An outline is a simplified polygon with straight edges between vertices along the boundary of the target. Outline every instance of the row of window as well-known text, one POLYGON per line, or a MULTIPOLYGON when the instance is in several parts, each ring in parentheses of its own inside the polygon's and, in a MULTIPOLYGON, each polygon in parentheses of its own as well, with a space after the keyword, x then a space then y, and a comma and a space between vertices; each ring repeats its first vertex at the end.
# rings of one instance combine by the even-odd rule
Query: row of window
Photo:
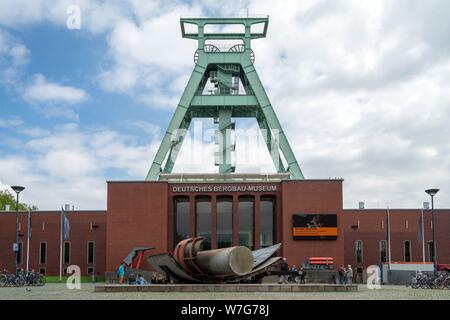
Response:
MULTIPOLYGON (((88 229, 90 231, 94 231, 99 228, 99 224, 98 224, 94 222, 89 222, 88 229)), ((45 231, 46 229, 46 222, 42 222, 41 225, 41 231, 45 231)), ((18 230, 21 231, 22 231, 22 224, 20 221, 18 225, 18 230)))
MULTIPOLYGON (((385 219, 381 219, 380 221, 380 225, 381 229, 383 229, 387 228, 385 219)), ((409 229, 409 220, 405 219, 407 220, 404 220, 404 225, 405 229, 409 229)), ((358 218, 356 226, 358 226, 358 229, 360 229, 360 221, 358 218)), ((433 228, 432 223, 432 221, 430 221, 429 224, 429 228, 431 229, 433 228)))
MULTIPOLYGON (((39 249, 39 264, 42 265, 47 263, 47 253, 48 249, 47 246, 47 242, 40 242, 39 249)), ((95 258, 95 242, 89 241, 87 244, 87 264, 94 264, 95 258)), ((71 258, 71 243, 67 241, 63 243, 63 264, 70 264, 71 258)), ((23 261, 23 244, 21 241, 19 244, 19 251, 17 257, 17 263, 20 265, 23 261)))
MULTIPOLYGON (((93 267, 88 267, 87 270, 87 274, 90 275, 94 274, 95 272, 95 268, 93 267)), ((39 269, 39 273, 45 275, 46 273, 46 268, 44 267, 40 267, 39 269)), ((67 268, 64 268, 63 270, 63 274, 68 274, 67 272, 67 268)))
MULTIPOLYGON (((363 240, 355 240, 355 257, 356 265, 362 265, 363 261, 363 240)), ((379 246, 380 262, 383 263, 388 262, 387 243, 386 239, 379 242, 379 246)), ((411 241, 407 240, 403 242, 404 262, 412 262, 411 245, 411 241)), ((431 240, 428 244, 429 261, 434 261, 434 248, 433 243, 431 240)))
MULTIPOLYGON (((212 246, 211 239, 213 228, 215 229, 217 241, 216 246, 220 248, 228 247, 233 245, 233 197, 229 196, 220 196, 216 198, 216 202, 217 222, 215 226, 212 225, 212 208, 211 197, 207 196, 199 196, 195 198, 195 235, 205 237, 204 248, 209 250, 212 246)), ((255 198, 251 196, 241 196, 238 198, 237 221, 238 245, 246 246, 252 249, 255 243, 254 235, 255 231, 255 198)), ((259 222, 259 247, 267 247, 273 245, 275 240, 276 224, 276 202, 274 196, 262 196, 260 199, 259 222)), ((190 215, 190 202, 189 197, 176 197, 174 200, 175 214, 175 244, 184 239, 188 238, 190 233, 189 227, 190 215)))

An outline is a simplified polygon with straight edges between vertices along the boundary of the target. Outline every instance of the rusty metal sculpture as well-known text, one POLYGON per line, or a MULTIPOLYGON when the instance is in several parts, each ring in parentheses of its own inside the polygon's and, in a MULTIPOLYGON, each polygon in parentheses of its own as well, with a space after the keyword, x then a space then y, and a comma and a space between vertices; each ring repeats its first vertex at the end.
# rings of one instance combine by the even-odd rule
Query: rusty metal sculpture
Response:
POLYGON ((211 250, 203 250, 203 245, 204 237, 197 237, 183 240, 175 247, 173 254, 168 253, 150 256, 148 260, 153 267, 158 272, 165 273, 167 276, 180 282, 199 283, 232 283, 241 282, 245 280, 252 282, 257 281, 266 274, 269 268, 279 261, 280 257, 271 257, 280 249, 281 243, 270 247, 252 251, 246 247, 240 246, 211 250))

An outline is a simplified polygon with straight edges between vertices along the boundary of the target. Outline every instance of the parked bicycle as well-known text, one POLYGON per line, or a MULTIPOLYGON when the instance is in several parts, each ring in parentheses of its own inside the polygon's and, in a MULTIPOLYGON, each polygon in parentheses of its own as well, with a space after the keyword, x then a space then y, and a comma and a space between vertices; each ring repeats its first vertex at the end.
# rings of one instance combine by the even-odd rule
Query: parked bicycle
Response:
POLYGON ((450 289, 450 273, 446 272, 439 272, 435 275, 429 275, 425 273, 418 272, 416 276, 412 278, 411 287, 414 289, 450 289))
POLYGON ((21 272, 20 275, 25 281, 25 285, 30 286, 41 286, 45 285, 46 281, 46 277, 41 274, 33 272, 21 272))
POLYGON ((45 285, 46 281, 45 277, 39 273, 31 272, 20 271, 16 274, 9 273, 4 269, 0 274, 0 287, 10 287, 33 286, 41 286, 45 285))
POLYGON ((12 287, 10 286, 19 287, 25 285, 25 282, 23 278, 19 276, 20 277, 15 277, 17 276, 6 271, 2 271, 0 275, 0 287, 12 287))

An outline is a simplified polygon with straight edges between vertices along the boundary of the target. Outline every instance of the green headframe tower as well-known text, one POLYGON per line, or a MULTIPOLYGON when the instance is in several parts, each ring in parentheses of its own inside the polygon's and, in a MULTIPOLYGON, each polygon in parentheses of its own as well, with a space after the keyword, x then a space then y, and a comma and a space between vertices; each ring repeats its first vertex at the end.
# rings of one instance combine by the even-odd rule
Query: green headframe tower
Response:
POLYGON ((216 134, 216 142, 219 146, 219 150, 216 154, 215 164, 219 167, 219 174, 235 173, 231 155, 235 148, 232 142, 232 136, 235 125, 232 118, 255 118, 260 128, 269 152, 278 173, 288 173, 291 179, 304 179, 303 174, 256 71, 254 65, 255 56, 251 47, 251 40, 266 37, 269 17, 248 17, 244 18, 180 18, 182 37, 198 40, 198 48, 194 55, 195 68, 192 73, 146 178, 151 181, 159 180, 160 174, 171 174, 182 144, 193 118, 213 118, 218 127, 216 134))

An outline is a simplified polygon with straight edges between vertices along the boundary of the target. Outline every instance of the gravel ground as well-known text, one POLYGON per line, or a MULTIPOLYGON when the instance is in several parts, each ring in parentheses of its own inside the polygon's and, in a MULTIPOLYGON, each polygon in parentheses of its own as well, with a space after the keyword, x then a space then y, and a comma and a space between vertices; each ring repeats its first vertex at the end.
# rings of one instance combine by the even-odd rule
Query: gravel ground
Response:
POLYGON ((125 300, 129 299, 134 300, 192 300, 217 299, 230 300, 239 299, 262 300, 292 300, 296 299, 305 300, 382 300, 401 300, 406 299, 411 300, 433 299, 450 300, 450 290, 434 290, 414 289, 401 286, 384 286, 379 290, 370 290, 360 284, 358 292, 332 293, 292 293, 270 292, 248 293, 242 292, 230 293, 226 292, 220 293, 126 293, 94 293, 94 285, 90 284, 82 284, 81 290, 68 290, 64 284, 48 284, 44 287, 18 288, 0 288, 0 300, 20 300, 24 299, 37 300, 95 300, 116 299, 125 300))

